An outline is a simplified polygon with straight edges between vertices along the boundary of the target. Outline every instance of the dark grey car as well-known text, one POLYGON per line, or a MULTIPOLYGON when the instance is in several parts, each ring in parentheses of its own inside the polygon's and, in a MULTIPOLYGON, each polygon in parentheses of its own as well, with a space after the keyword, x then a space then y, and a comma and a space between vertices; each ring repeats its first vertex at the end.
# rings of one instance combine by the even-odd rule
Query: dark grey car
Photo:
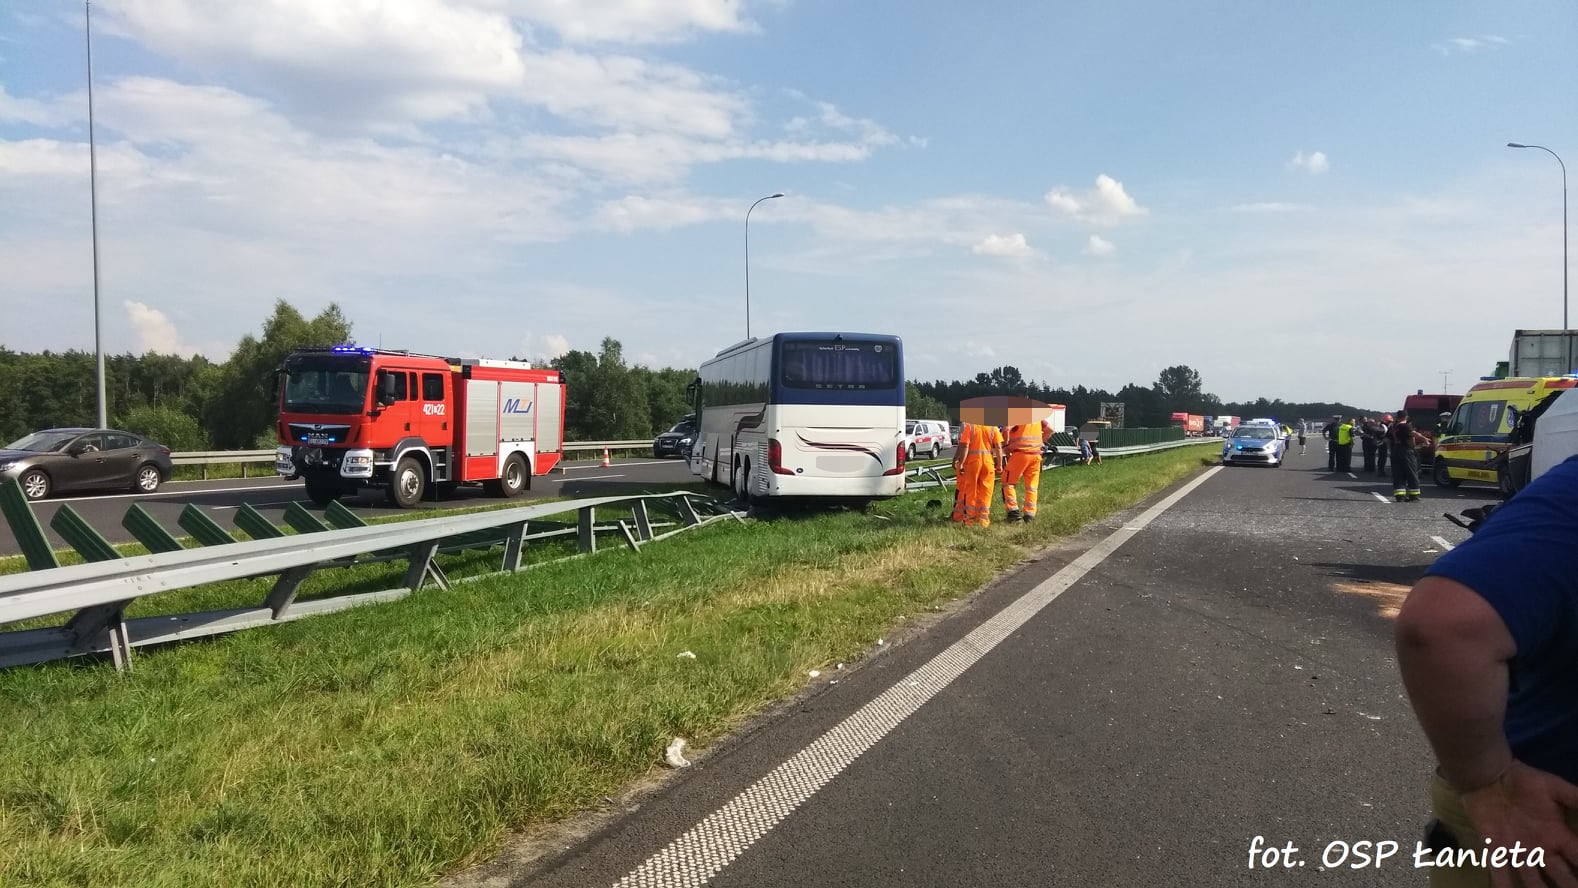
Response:
POLYGON ((0 449, 0 479, 15 479, 29 500, 40 500, 55 492, 74 490, 127 489, 152 494, 169 476, 173 468, 170 448, 124 431, 109 429, 66 428, 46 430, 29 435, 0 449))

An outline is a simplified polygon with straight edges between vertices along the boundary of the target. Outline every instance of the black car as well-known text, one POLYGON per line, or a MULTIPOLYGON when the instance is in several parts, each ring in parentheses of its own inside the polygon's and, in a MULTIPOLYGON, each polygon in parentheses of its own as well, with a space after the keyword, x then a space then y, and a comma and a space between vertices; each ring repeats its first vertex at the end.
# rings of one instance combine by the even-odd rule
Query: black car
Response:
POLYGON ((679 422, 669 430, 657 436, 654 441, 653 454, 655 458, 663 458, 676 457, 685 458, 689 456, 697 429, 692 419, 688 418, 679 422))
POLYGON ((13 442, 0 451, 0 479, 16 480, 29 500, 40 500, 55 492, 71 490, 128 489, 143 493, 153 493, 169 477, 173 467, 170 448, 127 432, 110 429, 64 428, 40 431, 13 442))

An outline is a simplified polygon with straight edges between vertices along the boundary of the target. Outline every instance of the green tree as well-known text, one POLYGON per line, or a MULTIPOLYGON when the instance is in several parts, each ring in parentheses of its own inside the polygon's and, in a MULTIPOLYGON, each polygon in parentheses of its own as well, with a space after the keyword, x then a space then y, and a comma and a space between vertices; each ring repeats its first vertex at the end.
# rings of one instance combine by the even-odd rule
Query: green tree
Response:
POLYGON ((204 397, 202 417, 215 446, 222 449, 248 449, 272 442, 271 430, 277 417, 274 374, 289 354, 302 347, 327 346, 350 342, 351 325, 336 304, 331 304, 310 321, 282 298, 276 302, 273 314, 265 321, 261 337, 245 336, 222 367, 204 397))
POLYGON ((626 366, 620 342, 608 336, 602 340, 598 355, 573 350, 554 360, 553 367, 564 373, 567 390, 566 437, 571 440, 626 440, 645 437, 653 433, 653 415, 643 377, 626 366))
POLYGON ((950 419, 950 412, 948 407, 940 401, 923 393, 919 386, 913 382, 906 382, 906 417, 910 419, 933 419, 946 421, 950 419))
POLYGON ((117 422, 121 428, 167 446, 178 452, 206 451, 211 447, 208 437, 195 417, 174 406, 159 405, 138 407, 129 411, 117 422))
POLYGON ((1155 385, 1155 392, 1170 412, 1199 413, 1203 405, 1202 381, 1198 372, 1185 365, 1177 365, 1167 368, 1161 372, 1155 385))

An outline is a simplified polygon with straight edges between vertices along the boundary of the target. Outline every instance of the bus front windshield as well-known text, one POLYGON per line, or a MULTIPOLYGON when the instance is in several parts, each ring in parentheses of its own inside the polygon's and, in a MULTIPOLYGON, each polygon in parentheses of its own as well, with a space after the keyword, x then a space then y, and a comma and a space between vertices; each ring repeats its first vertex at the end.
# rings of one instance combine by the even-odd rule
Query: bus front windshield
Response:
POLYGON ((782 343, 781 366, 781 383, 790 388, 825 390, 873 390, 892 389, 900 386, 897 348, 890 343, 830 341, 790 341, 782 343))
POLYGON ((286 363, 282 408, 285 412, 331 414, 358 414, 366 408, 369 373, 369 362, 364 359, 329 357, 293 358, 286 363))

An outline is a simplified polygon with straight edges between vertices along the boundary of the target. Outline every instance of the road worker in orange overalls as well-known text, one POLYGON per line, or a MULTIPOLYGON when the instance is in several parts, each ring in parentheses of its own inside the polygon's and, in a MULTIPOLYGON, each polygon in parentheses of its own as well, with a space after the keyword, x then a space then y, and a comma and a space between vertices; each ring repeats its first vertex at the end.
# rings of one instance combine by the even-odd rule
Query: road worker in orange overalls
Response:
POLYGON ((1039 479, 1041 472, 1043 450, 1046 440, 1055 432, 1049 421, 1044 419, 1035 423, 1009 426, 1006 431, 1005 453, 1007 457, 1006 470, 1002 479, 1002 491, 1007 523, 1032 522, 1037 511, 1039 479), (1017 502, 1017 486, 1022 479, 1025 485, 1025 503, 1022 511, 1017 502))
POLYGON ((1002 433, 998 427, 981 423, 966 422, 962 425, 953 460, 956 480, 956 504, 951 520, 966 525, 989 526, 993 487, 997 475, 1004 462, 1002 433))

